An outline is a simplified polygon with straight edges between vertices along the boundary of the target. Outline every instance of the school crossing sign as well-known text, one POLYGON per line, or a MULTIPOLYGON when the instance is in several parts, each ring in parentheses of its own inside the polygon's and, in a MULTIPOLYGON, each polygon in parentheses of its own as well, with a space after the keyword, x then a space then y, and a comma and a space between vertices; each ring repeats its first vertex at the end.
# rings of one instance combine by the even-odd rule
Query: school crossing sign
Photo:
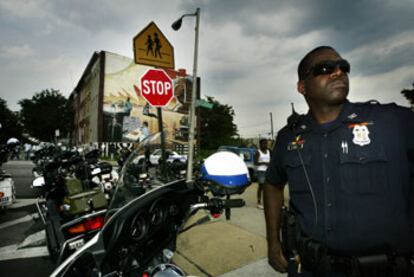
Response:
POLYGON ((156 69, 149 69, 142 75, 140 79, 141 89, 141 96, 144 97, 149 104, 154 107, 163 107, 169 104, 169 103, 174 96, 174 88, 172 79, 168 75, 164 70, 156 69))
POLYGON ((172 45, 161 31, 154 22, 152 22, 147 26, 138 34, 133 38, 134 56, 135 63, 140 64, 148 65, 156 67, 167 68, 174 69, 174 50, 172 45))

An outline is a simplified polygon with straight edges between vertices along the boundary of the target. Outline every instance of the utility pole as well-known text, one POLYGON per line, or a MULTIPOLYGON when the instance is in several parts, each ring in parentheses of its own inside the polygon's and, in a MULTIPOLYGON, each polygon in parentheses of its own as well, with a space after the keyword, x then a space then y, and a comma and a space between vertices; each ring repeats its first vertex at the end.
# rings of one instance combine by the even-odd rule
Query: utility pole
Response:
POLYGON ((274 137, 274 133, 273 122, 272 112, 270 112, 270 117, 271 131, 271 138, 273 141, 274 137))
POLYGON ((187 164, 187 179, 186 177, 187 182, 192 181, 194 150, 194 137, 196 121, 195 107, 196 103, 197 93, 197 75, 198 55, 199 33, 200 9, 201 8, 197 8, 195 14, 186 14, 182 15, 179 19, 174 22, 171 27, 176 31, 180 28, 182 23, 182 19, 187 16, 192 16, 196 17, 195 30, 194 58, 193 63, 193 72, 192 95, 189 118, 190 123, 189 136, 189 146, 187 164))

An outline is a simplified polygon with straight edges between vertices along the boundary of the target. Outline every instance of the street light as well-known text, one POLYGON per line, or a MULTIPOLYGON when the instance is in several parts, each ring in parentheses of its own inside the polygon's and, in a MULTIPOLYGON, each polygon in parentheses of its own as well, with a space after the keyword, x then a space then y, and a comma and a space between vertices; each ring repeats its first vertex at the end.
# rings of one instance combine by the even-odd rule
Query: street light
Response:
POLYGON ((186 177, 187 182, 192 180, 193 167, 192 167, 194 156, 194 136, 195 130, 194 132, 195 126, 195 106, 197 94, 197 68, 198 56, 199 26, 200 12, 200 8, 197 8, 195 13, 191 14, 185 14, 183 15, 171 25, 172 29, 176 31, 179 30, 182 24, 182 19, 188 16, 192 16, 196 17, 195 32, 194 60, 193 69, 192 95, 190 110, 190 117, 189 144, 188 162, 187 169, 187 179, 186 177))

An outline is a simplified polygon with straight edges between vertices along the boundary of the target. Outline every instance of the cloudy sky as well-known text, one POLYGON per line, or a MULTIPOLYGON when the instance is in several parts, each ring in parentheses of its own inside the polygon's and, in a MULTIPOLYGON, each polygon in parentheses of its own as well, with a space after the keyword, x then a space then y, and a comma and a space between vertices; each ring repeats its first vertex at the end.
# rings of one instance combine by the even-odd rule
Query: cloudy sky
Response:
POLYGON ((290 103, 294 102, 298 112, 304 113, 308 110, 303 99, 296 91, 296 68, 299 61, 308 51, 319 45, 332 45, 351 63, 351 86, 350 99, 354 101, 377 99, 381 102, 394 102, 408 107, 408 102, 399 92, 405 88, 411 88, 414 81, 414 0, 362 0, 358 1, 328 0, 287 1, 267 0, 193 0, 118 0, 0 0, 0 97, 5 99, 12 110, 19 110, 18 101, 23 98, 31 98, 33 94, 47 88, 58 89, 67 97, 78 81, 94 51, 106 50, 133 58, 132 38, 151 21, 155 22, 174 47, 176 68, 185 68, 192 73, 195 18, 185 18, 182 28, 177 32, 171 30, 171 23, 184 13, 193 13, 197 7, 201 8, 199 59, 198 75, 202 78, 202 94, 215 97, 221 103, 233 106, 239 131, 242 136, 267 136, 270 131, 270 112, 273 116, 275 131, 283 127, 290 112, 290 103))

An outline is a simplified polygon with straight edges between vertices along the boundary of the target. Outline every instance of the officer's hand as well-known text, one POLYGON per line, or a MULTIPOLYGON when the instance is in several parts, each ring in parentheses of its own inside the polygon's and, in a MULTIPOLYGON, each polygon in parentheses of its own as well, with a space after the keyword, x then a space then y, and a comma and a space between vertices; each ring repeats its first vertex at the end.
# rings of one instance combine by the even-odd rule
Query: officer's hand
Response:
POLYGON ((282 252, 282 248, 279 242, 278 244, 274 245, 268 249, 268 262, 271 267, 277 271, 283 273, 287 272, 288 264, 288 263, 282 252))

